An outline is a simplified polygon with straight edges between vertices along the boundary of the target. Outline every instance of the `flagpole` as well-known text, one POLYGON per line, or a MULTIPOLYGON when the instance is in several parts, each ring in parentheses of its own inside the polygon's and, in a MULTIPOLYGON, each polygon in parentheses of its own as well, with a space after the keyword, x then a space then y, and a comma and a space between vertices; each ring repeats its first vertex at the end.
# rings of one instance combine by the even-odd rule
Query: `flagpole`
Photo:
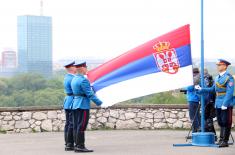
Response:
MULTIPOLYGON (((205 99, 204 95, 201 95, 201 132, 198 132, 192 133, 192 143, 190 144, 173 144, 173 146, 195 146, 212 147, 217 147, 219 146, 215 144, 215 136, 213 132, 205 132, 205 99)), ((204 76, 204 0, 199 1, 201 2, 201 87, 203 88, 205 87, 204 76)))
MULTIPOLYGON (((204 82, 204 0, 201 0, 201 87, 203 88, 205 87, 204 82)), ((204 95, 201 95, 201 132, 205 132, 205 99, 204 95)))

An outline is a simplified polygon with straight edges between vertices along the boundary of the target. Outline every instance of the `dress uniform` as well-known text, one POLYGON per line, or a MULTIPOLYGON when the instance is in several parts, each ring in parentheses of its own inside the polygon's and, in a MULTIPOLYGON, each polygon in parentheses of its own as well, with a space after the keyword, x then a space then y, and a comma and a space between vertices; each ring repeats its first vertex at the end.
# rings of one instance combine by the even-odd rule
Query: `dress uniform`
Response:
MULTIPOLYGON (((75 76, 72 81, 71 84, 72 89, 74 96, 72 107, 73 111, 73 116, 74 132, 75 148, 75 152, 93 152, 93 150, 88 150, 85 146, 85 133, 84 133, 87 127, 89 119, 90 102, 92 101, 98 106, 102 105, 102 101, 97 98, 92 89, 89 80, 84 76, 85 75, 80 73, 75 76)), ((81 63, 76 63, 75 66, 80 67, 85 67, 86 69, 86 62, 79 62, 81 63)))
MULTIPOLYGON (((220 139, 218 143, 219 147, 228 147, 229 135, 230 137, 231 131, 232 120, 233 104, 234 82, 234 80, 233 76, 227 71, 223 71, 225 72, 221 72, 215 79, 215 82, 213 86, 209 88, 204 88, 199 91, 203 93, 210 92, 216 92, 216 96, 215 105, 218 123, 220 127, 220 139)), ((219 65, 223 64, 227 66, 231 65, 232 64, 227 61, 222 59, 219 59, 218 65, 219 65)))
MULTIPOLYGON (((70 73, 67 73, 64 78, 64 91, 66 95, 65 100, 64 98, 64 103, 63 108, 64 106, 66 120, 65 125, 64 131, 65 145, 65 150, 67 151, 74 150, 73 130, 72 112, 72 108, 71 110, 73 99, 73 94, 71 86, 71 82, 75 75, 70 73)), ((75 61, 67 63, 63 66, 66 68, 68 68, 74 65, 75 61)))

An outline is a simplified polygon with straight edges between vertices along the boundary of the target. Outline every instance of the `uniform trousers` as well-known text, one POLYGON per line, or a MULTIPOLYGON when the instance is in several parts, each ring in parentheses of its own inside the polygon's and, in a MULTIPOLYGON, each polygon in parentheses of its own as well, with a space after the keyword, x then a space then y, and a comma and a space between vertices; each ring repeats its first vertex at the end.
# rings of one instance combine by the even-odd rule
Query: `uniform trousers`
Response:
POLYGON ((64 131, 65 145, 68 146, 72 146, 74 145, 73 132, 73 124, 72 111, 74 110, 66 109, 65 110, 65 116, 66 120, 65 124, 64 131))
POLYGON ((220 127, 229 127, 231 128, 232 123, 232 119, 233 107, 229 107, 225 110, 220 109, 222 108, 217 108, 216 111, 218 123, 220 127))
POLYGON ((74 135, 75 147, 83 147, 81 148, 85 147, 85 131, 87 127, 89 119, 90 111, 89 109, 78 109, 80 108, 73 110, 73 123, 74 127, 73 125, 74 132, 73 133, 74 135))

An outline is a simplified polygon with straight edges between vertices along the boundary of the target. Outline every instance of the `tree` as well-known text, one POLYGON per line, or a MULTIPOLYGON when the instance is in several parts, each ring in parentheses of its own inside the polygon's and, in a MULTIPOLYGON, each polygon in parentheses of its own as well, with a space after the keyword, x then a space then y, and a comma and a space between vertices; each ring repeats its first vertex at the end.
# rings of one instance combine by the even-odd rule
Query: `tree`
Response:
POLYGON ((32 91, 22 90, 17 90, 19 91, 14 91, 13 95, 12 96, 14 99, 15 105, 20 106, 22 106, 33 105, 34 101, 34 96, 32 91))
POLYGON ((7 96, 1 95, 0 98, 1 103, 0 101, 0 107, 13 107, 17 106, 15 102, 14 103, 14 98, 11 96, 7 96))
POLYGON ((59 89, 63 88, 63 84, 62 80, 59 80, 58 78, 55 78, 48 80, 46 84, 47 86, 47 88, 58 89, 59 89))
POLYGON ((62 105, 63 103, 64 96, 63 85, 63 79, 62 75, 56 76, 55 75, 53 79, 46 79, 40 75, 36 74, 21 74, 15 76, 11 78, 0 78, 0 106, 39 106, 58 105, 62 105))
POLYGON ((18 75, 14 77, 10 80, 12 87, 12 89, 17 90, 22 90, 27 89, 25 90, 35 91, 46 88, 46 79, 42 76, 38 74, 21 74, 19 75, 18 75))
POLYGON ((5 92, 8 87, 7 82, 4 80, 0 79, 0 94, 5 94, 5 92))
POLYGON ((34 97, 35 100, 34 105, 40 106, 49 105, 62 105, 63 103, 64 96, 63 89, 54 89, 49 88, 35 92, 35 97, 34 95, 35 99, 34 97))

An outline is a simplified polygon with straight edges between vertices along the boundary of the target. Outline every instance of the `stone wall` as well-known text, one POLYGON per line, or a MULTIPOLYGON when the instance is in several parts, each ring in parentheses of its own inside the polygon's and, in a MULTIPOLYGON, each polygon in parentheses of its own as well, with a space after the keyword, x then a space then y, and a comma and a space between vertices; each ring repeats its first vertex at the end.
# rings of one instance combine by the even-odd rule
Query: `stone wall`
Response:
MULTIPOLYGON (((130 106, 117 106, 106 109, 92 108, 90 112, 91 113, 89 122, 88 129, 158 129, 169 128, 176 129, 174 128, 186 129, 190 128, 191 124, 190 124, 188 112, 187 105, 148 105, 130 106)), ((25 108, 0 108, 0 131, 10 133, 30 132, 59 131, 63 131, 64 127, 65 119, 65 115, 63 110, 59 107, 48 108, 34 107, 29 107, 25 108)))

